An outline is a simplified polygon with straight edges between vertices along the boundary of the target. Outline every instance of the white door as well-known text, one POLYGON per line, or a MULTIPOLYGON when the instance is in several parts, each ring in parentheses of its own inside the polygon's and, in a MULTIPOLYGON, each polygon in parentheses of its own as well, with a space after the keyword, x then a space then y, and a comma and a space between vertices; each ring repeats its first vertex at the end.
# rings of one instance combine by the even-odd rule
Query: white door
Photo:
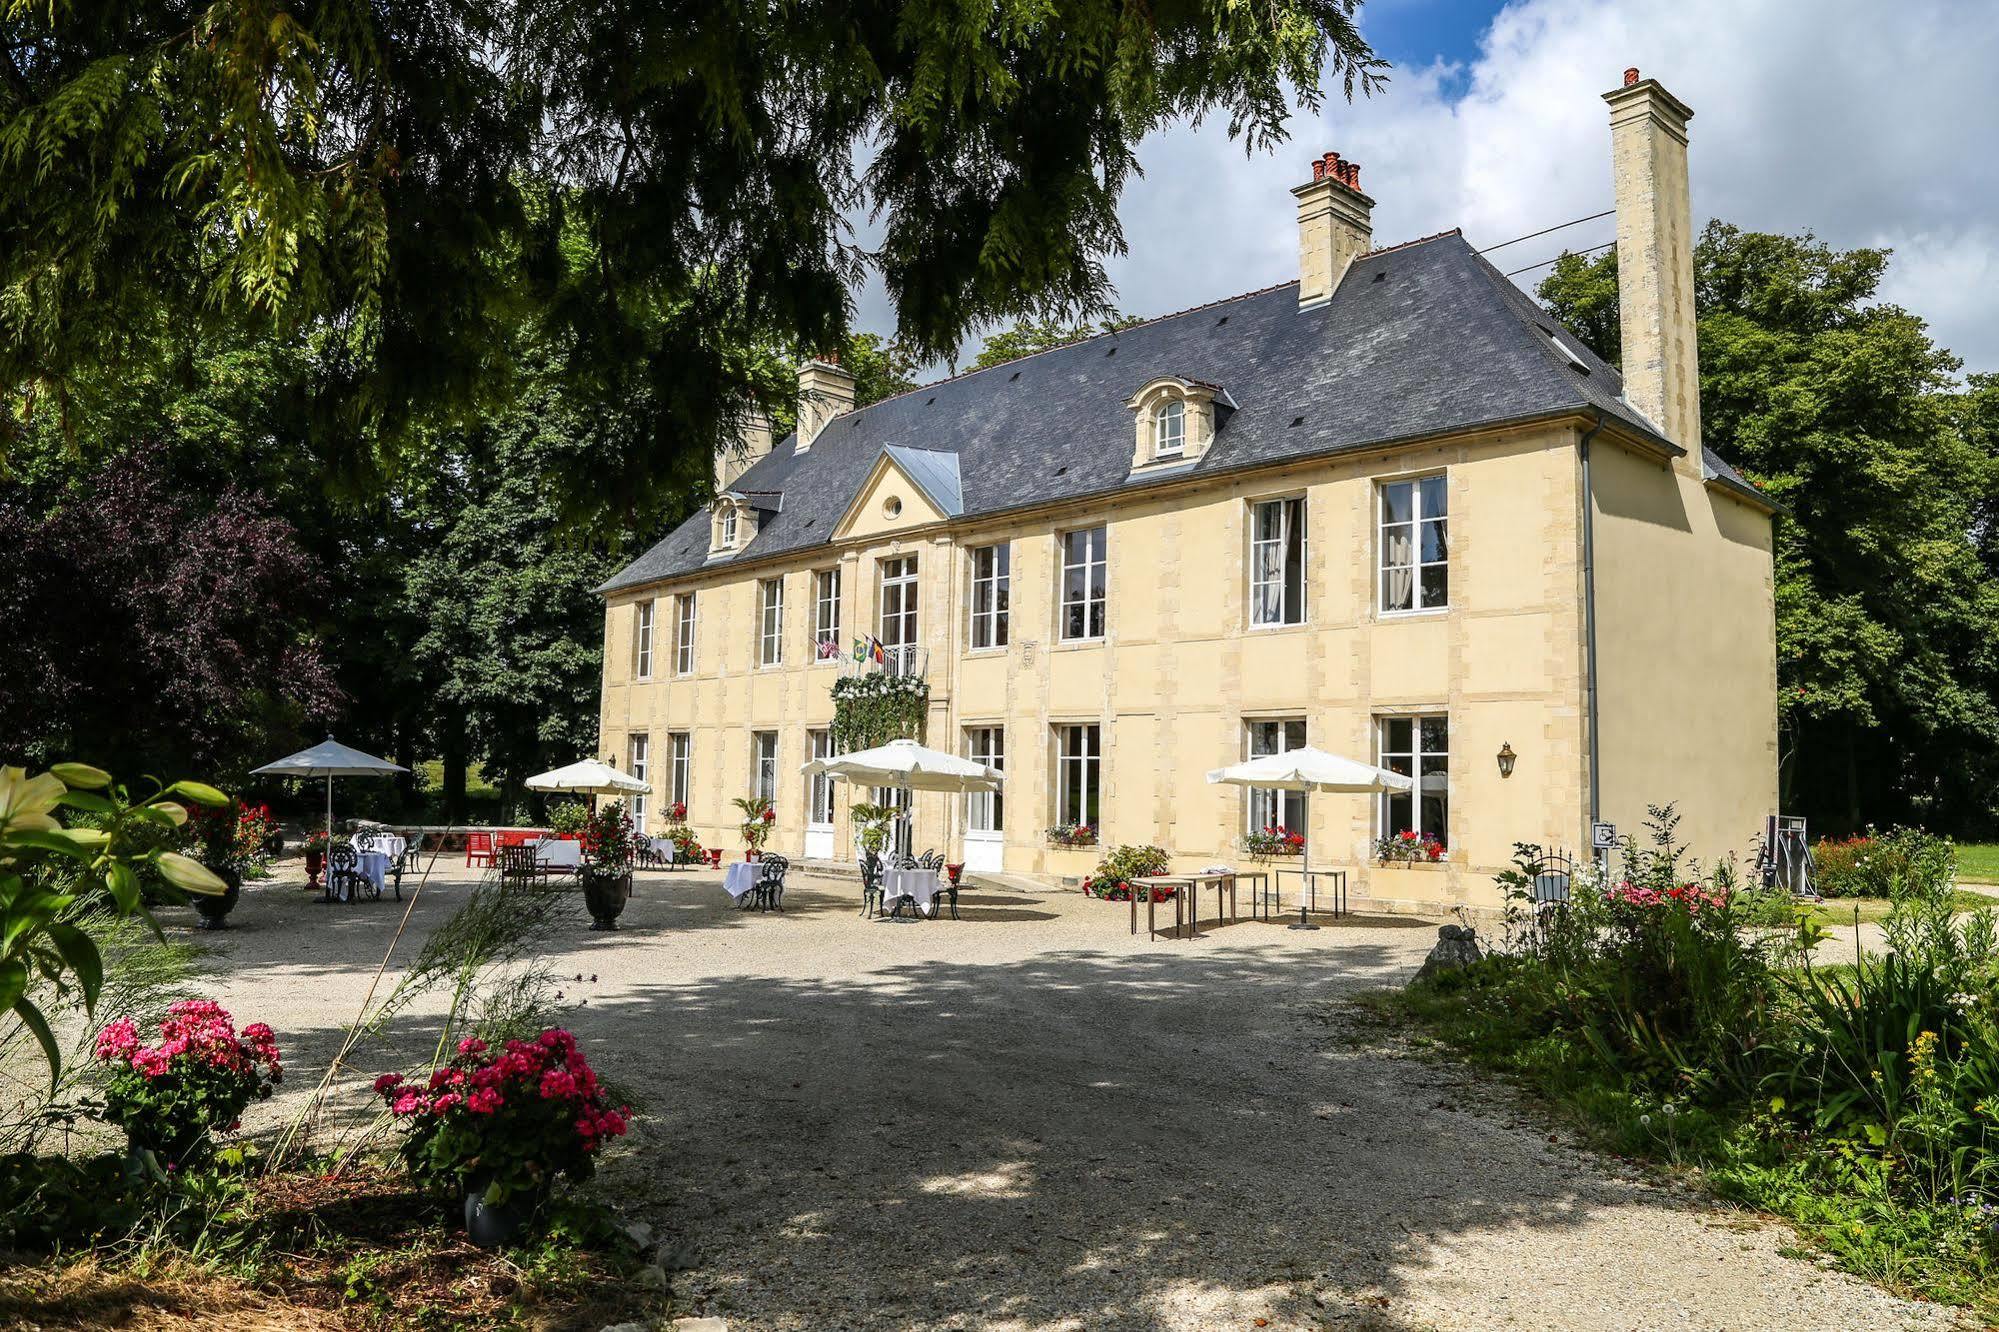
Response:
MULTIPOLYGON (((964 863, 967 871, 996 872, 1003 869, 1004 825, 1004 791, 968 793, 967 798, 967 815, 964 845, 964 863)), ((967 728, 967 754, 975 761, 1004 771, 1004 730, 997 726, 967 728)))
MULTIPOLYGON (((834 860, 833 793, 833 779, 822 773, 811 777, 808 793, 809 806, 804 841, 804 854, 807 859, 834 860)), ((831 757, 833 753, 830 731, 814 730, 809 733, 812 758, 816 760, 831 757)))

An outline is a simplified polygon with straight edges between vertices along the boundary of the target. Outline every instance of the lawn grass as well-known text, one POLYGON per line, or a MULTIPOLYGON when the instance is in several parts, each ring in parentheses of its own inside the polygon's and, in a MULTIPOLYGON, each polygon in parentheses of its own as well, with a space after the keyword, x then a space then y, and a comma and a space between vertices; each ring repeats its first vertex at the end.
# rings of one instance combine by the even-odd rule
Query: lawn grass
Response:
MULTIPOLYGON (((468 765, 466 779, 466 796, 469 802, 493 801, 499 798, 499 790, 485 778, 481 765, 475 762, 468 765)), ((416 767, 424 790, 434 792, 441 790, 443 779, 443 766, 441 760, 432 759, 420 762, 416 767)))
POLYGON ((1999 843, 1957 843, 1956 848, 1958 858, 1960 878, 1969 881, 1999 884, 1999 843))
MULTIPOLYGON (((1878 923, 1888 916, 1893 906, 1892 900, 1884 898, 1828 898, 1821 902, 1807 907, 1810 919, 1818 925, 1830 927, 1854 924, 1856 913, 1861 923, 1878 923)), ((1959 888, 1955 895, 1954 907, 1959 913, 1985 908, 1999 909, 1999 898, 1959 888)))

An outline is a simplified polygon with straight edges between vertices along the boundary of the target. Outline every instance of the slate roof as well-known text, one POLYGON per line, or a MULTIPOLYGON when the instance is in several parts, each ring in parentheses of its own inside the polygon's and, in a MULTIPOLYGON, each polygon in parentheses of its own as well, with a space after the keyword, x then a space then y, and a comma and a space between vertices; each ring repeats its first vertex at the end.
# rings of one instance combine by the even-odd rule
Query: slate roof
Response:
MULTIPOLYGON (((768 514, 743 552, 709 561, 709 515, 701 510, 598 589, 607 592, 826 544, 885 448, 954 456, 963 515, 976 516, 1142 487, 1156 478, 1129 476, 1135 437, 1128 397, 1148 381, 1170 375, 1222 386, 1236 405, 1197 464, 1169 476, 1229 472, 1593 408, 1668 451, 1681 452, 1623 398, 1619 374, 1571 338, 1558 348, 1554 320, 1478 255, 1456 231, 1363 255, 1350 266, 1331 302, 1300 312, 1293 281, 935 383, 834 418, 799 457, 789 436, 736 480, 736 489, 783 493, 782 510, 768 514)), ((1719 458, 1704 450, 1705 464, 1719 479, 1768 504, 1719 458)))
POLYGON ((889 445, 882 450, 922 492, 939 513, 947 517, 961 517, 965 512, 958 456, 954 453, 889 445))

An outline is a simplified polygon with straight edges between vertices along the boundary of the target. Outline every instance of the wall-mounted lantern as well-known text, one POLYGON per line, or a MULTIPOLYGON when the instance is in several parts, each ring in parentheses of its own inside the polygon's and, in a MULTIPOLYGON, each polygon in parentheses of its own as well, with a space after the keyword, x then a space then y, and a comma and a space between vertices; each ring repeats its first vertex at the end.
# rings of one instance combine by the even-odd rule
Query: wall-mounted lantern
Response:
POLYGON ((1512 775, 1517 757, 1510 743, 1503 743, 1497 755, 1497 761, 1499 773, 1502 778, 1507 778, 1512 775))

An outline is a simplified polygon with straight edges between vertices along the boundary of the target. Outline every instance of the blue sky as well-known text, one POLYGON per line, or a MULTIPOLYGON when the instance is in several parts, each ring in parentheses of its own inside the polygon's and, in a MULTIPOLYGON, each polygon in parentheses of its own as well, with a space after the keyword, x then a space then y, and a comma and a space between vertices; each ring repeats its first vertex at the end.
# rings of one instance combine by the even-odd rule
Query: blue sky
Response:
MULTIPOLYGON (((1898 0, 1889 23, 1875 0, 1365 0, 1361 29, 1395 67, 1386 91, 1351 105, 1332 95, 1318 113, 1294 115, 1287 144, 1250 157, 1213 120, 1197 131, 1180 124, 1152 134, 1137 150, 1143 177, 1131 183, 1119 208, 1130 252, 1105 262, 1121 310, 1152 317, 1296 277, 1295 216, 1288 188, 1305 178, 1311 159, 1329 149, 1362 163, 1378 246, 1457 227, 1481 247, 1610 207, 1608 115, 1600 97, 1633 64, 1695 108, 1689 154, 1696 225, 1716 217, 1750 229, 1813 233, 1834 246, 1885 246, 1895 251, 1881 295, 1928 319, 1934 336, 1976 371, 1999 372, 1999 155, 1990 148, 1999 117, 1999 5, 1940 0, 1898 0)), ((1504 251, 1508 268, 1610 239, 1608 220, 1504 251)), ((858 295, 857 326, 888 333, 894 317, 877 283, 858 295)))

